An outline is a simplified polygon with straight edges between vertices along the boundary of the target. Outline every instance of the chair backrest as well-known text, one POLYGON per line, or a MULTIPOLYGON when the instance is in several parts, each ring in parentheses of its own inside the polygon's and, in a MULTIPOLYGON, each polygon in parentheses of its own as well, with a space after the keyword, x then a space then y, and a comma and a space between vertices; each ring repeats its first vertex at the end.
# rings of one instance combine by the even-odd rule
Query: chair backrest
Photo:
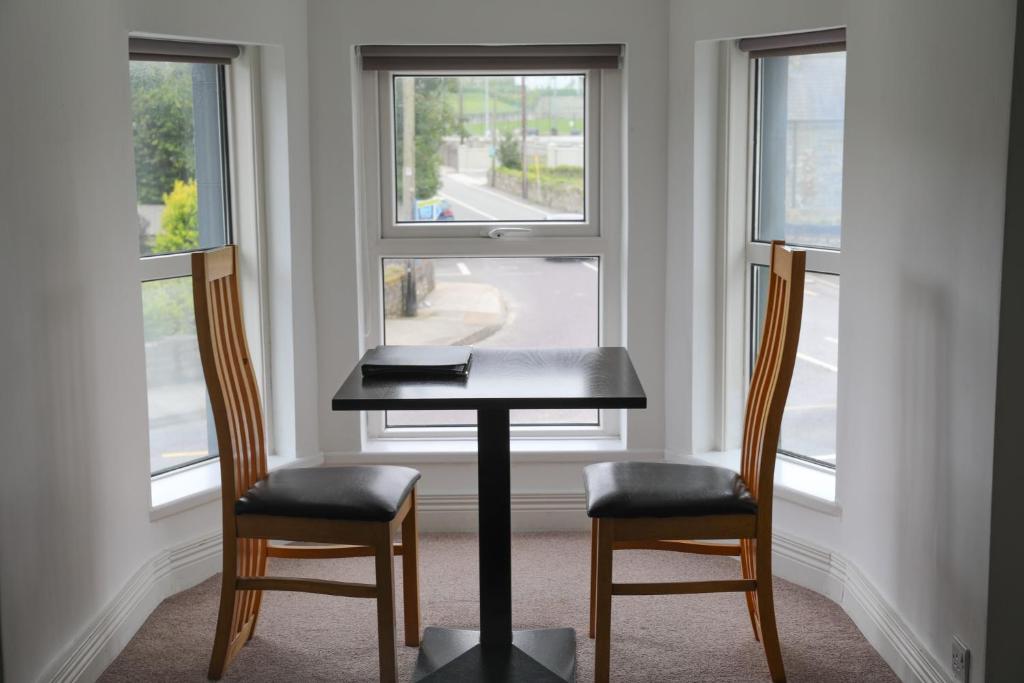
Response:
POLYGON ((760 345, 756 358, 746 403, 741 460, 741 475, 755 499, 759 501, 759 509, 770 513, 775 461, 783 415, 794 367, 801 324, 806 252, 789 250, 782 241, 773 241, 768 292, 760 345))
POLYGON ((225 509, 233 513, 234 501, 267 473, 266 439, 259 392, 247 345, 239 292, 237 255, 235 246, 227 246, 213 250, 192 253, 193 288, 198 344, 213 414, 220 454, 222 493, 225 509))

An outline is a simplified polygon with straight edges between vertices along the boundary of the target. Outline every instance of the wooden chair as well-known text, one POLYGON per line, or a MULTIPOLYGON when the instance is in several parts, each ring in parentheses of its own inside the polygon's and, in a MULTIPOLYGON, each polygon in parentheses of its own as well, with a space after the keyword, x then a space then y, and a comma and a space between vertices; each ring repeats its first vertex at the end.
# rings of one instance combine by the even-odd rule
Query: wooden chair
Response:
POLYGON ((220 453, 224 534, 222 587, 219 614, 208 676, 217 680, 254 633, 263 590, 281 590, 373 599, 377 600, 380 679, 393 682, 396 677, 395 614, 393 565, 395 555, 402 555, 406 646, 420 645, 415 486, 420 474, 411 468, 383 466, 283 469, 268 474, 265 432, 258 391, 247 348, 239 295, 235 247, 230 246, 192 255, 193 289, 199 348, 214 418, 220 453), (373 555, 376 561, 376 582, 372 584, 266 576, 267 557, 336 558, 373 555), (268 539, 333 545, 280 546, 268 543, 268 539), (392 544, 400 527, 402 544, 392 544))
POLYGON ((781 422, 795 362, 802 313, 805 252, 788 250, 782 242, 772 243, 771 273, 763 332, 746 404, 740 473, 718 467, 664 463, 624 462, 595 464, 585 468, 588 514, 592 519, 590 638, 596 638, 595 681, 609 681, 612 595, 670 595, 733 591, 744 592, 755 638, 763 642, 773 682, 786 681, 773 607, 771 560, 773 476, 781 422), (742 579, 668 583, 612 583, 613 550, 642 549, 739 556, 742 579), (707 543, 706 539, 738 539, 732 544, 707 543))

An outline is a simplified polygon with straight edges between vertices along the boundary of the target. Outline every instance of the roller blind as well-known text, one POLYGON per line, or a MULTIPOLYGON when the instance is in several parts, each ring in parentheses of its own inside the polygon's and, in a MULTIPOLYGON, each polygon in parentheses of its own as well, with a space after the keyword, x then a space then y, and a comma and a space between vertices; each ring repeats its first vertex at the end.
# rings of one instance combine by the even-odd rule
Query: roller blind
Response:
POLYGON ((744 38, 737 41, 739 49, 748 52, 751 58, 755 58, 841 51, 846 49, 846 28, 841 28, 816 31, 749 38, 744 38))
POLYGON ((130 37, 129 42, 130 59, 142 61, 157 61, 226 64, 239 57, 242 49, 237 45, 218 43, 205 43, 130 37))
POLYGON ((365 45, 357 48, 363 70, 412 71, 485 70, 558 69, 584 70, 589 69, 620 69, 623 46, 618 44, 588 44, 584 45, 424 45, 413 46, 385 45, 365 45))

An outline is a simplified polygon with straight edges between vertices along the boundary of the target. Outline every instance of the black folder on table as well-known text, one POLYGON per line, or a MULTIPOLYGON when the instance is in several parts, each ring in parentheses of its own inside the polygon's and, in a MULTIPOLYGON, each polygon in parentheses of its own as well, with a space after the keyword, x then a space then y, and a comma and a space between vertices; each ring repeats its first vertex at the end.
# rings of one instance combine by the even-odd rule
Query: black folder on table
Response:
POLYGON ((465 377, 468 373, 471 361, 471 348, 463 346, 378 346, 366 353, 362 365, 362 375, 366 377, 398 375, 412 377, 465 377))

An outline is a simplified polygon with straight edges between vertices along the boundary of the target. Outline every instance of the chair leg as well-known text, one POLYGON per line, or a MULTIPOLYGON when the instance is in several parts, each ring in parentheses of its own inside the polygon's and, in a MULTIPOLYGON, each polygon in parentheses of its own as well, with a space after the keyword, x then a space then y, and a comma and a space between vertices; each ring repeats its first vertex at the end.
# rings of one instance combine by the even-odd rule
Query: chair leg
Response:
POLYGON ((420 617, 419 583, 418 568, 418 547, 416 509, 416 493, 414 488, 410 495, 412 499, 410 508, 402 524, 402 548, 404 618, 405 640, 406 646, 418 647, 420 643, 421 622, 420 617))
POLYGON ((762 643, 765 651, 772 679, 776 683, 784 683, 786 679, 777 630, 774 610, 771 565, 771 552, 770 535, 758 539, 755 546, 756 578, 757 582, 756 599, 762 643))
MULTIPOLYGON (((257 576, 266 576, 267 556, 266 548, 268 542, 264 539, 253 539, 249 542, 253 544, 252 550, 255 554, 253 561, 254 572, 250 575, 257 576)), ((253 591, 252 614, 252 624, 250 628, 247 640, 251 640, 255 634, 255 627, 259 617, 262 603, 263 591, 253 591)))
POLYGON ((613 549, 612 520, 605 519, 597 521, 596 586, 595 628, 596 633, 594 678, 596 683, 608 683, 610 676, 611 595, 612 579, 612 564, 613 549))
POLYGON ((385 523, 375 547, 378 628, 380 679, 383 683, 395 683, 397 675, 397 664, 394 589, 394 553, 389 524, 385 523))
POLYGON ((242 599, 244 593, 235 589, 235 584, 238 573, 239 553, 246 559, 250 550, 245 539, 226 538, 223 547, 223 562, 221 596, 213 648, 207 677, 218 681, 241 648, 249 639, 255 620, 255 615, 248 610, 246 601, 242 599))
POLYGON ((598 519, 593 517, 592 522, 591 549, 590 576, 589 630, 589 638, 595 638, 595 629, 597 577, 597 553, 598 531, 598 519))
MULTIPOLYGON (((750 539, 740 539, 740 561, 743 579, 755 579, 756 577, 754 566, 755 561, 753 547, 753 541, 750 539)), ((760 641, 761 639, 758 621, 757 610, 757 597, 755 591, 746 591, 744 594, 753 631, 755 640, 760 641)))

